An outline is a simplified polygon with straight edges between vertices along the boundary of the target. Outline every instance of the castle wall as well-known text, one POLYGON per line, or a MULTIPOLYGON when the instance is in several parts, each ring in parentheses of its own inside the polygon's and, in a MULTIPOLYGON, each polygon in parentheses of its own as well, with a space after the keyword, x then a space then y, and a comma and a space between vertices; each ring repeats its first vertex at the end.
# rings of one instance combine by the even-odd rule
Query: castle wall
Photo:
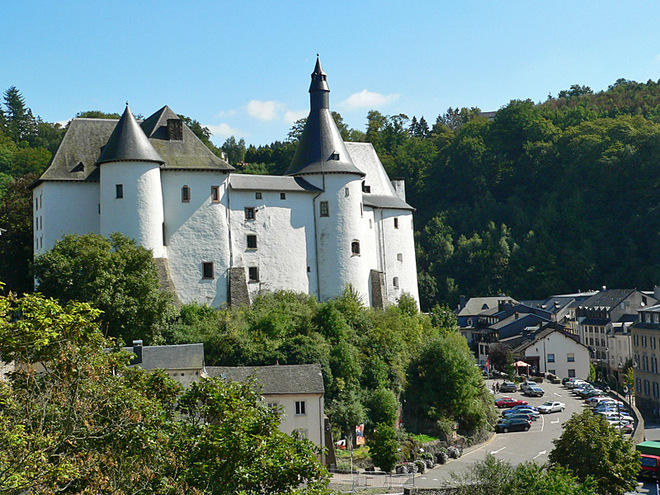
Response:
POLYGON ((179 171, 163 171, 161 175, 163 194, 165 221, 165 241, 172 279, 182 303, 196 302, 218 307, 227 301, 228 279, 228 272, 230 256, 227 205, 227 174, 219 172, 179 171), (208 279, 203 276, 203 262, 213 263, 213 276, 208 279), (182 202, 182 190, 183 186, 188 186, 190 193, 189 202, 182 202), (212 186, 218 187, 218 202, 211 201, 212 186))
POLYGON ((314 245, 313 193, 289 191, 275 191, 237 190, 230 188, 229 195, 232 253, 232 267, 244 267, 251 300, 261 291, 288 290, 316 294, 316 261, 314 245), (248 246, 248 236, 256 236, 256 248, 248 246), (252 209, 255 218, 249 218, 245 208, 252 209), (256 269, 257 278, 250 276, 250 268, 256 269), (256 198, 257 193, 261 194, 261 199, 256 198), (281 199, 280 194, 285 194, 285 199, 281 199))
POLYGON ((419 307, 419 297, 417 281, 416 260, 414 241, 413 215, 410 210, 380 209, 380 215, 379 227, 381 231, 383 272, 385 272, 385 278, 388 300, 394 302, 405 292, 414 297, 419 307))
POLYGON ((164 219, 163 208, 163 200, 160 177, 160 170, 158 164, 151 162, 109 162, 100 166, 101 185, 100 190, 101 217, 100 230, 102 235, 107 236, 114 232, 121 232, 126 236, 135 240, 139 245, 152 250, 155 258, 165 256, 163 245, 162 227, 164 219), (122 197, 118 197, 117 184, 122 186, 122 197))
POLYGON ((316 199, 316 212, 317 232, 316 237, 319 260, 320 293, 319 298, 322 302, 342 294, 347 284, 351 285, 360 295, 365 303, 369 304, 370 296, 369 271, 373 261, 364 249, 367 244, 364 228, 364 219, 361 213, 362 196, 360 176, 345 174, 305 175, 306 180, 325 191, 316 199), (320 216, 320 204, 323 200, 328 202, 328 216, 320 216), (354 253, 351 245, 355 242, 359 242, 359 254, 354 253))
POLYGON ((33 189, 33 216, 35 257, 53 248, 56 242, 66 234, 100 233, 99 196, 99 184, 95 182, 49 181, 40 184, 33 189))

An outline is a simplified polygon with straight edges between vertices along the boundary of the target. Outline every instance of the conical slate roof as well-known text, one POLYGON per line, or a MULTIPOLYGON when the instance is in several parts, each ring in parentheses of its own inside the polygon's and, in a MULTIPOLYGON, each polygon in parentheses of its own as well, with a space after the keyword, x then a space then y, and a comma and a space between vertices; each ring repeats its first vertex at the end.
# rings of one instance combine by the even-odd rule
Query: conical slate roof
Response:
POLYGON ((145 161, 163 164, 164 161, 152 145, 147 136, 140 126, 131 112, 127 103, 126 108, 105 146, 103 147, 97 163, 100 164, 115 161, 145 161))
POLYGON ((329 108, 329 89, 326 78, 326 74, 321 67, 320 59, 317 57, 315 69, 311 76, 310 95, 310 112, 291 165, 287 171, 287 175, 294 175, 328 173, 338 173, 364 175, 354 164, 346 148, 329 108))

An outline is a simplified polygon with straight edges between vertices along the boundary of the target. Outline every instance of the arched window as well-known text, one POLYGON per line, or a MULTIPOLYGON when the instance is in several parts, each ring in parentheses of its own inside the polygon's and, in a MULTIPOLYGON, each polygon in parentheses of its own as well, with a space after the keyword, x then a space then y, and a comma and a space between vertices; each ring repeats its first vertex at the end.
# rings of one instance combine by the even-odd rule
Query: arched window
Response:
POLYGON ((353 240, 351 244, 351 254, 354 256, 359 256, 360 254, 360 242, 356 240, 353 240))
POLYGON ((191 195, 190 188, 189 186, 185 185, 184 185, 181 190, 181 198, 182 202, 186 203, 190 202, 191 195))
POLYGON ((399 279, 398 277, 394 277, 393 280, 393 284, 394 288, 399 288, 399 279))

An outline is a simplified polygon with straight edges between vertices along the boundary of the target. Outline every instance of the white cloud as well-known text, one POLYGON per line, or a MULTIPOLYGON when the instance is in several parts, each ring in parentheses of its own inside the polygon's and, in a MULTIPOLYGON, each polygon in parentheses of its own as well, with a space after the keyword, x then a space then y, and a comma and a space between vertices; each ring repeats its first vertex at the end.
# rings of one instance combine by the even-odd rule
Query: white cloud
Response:
POLYGON ((308 111, 304 110, 296 111, 292 111, 290 110, 285 113, 284 117, 284 121, 289 124, 293 124, 294 123, 298 120, 308 115, 308 111))
POLYGON ((282 103, 274 101, 268 101, 252 100, 246 105, 246 109, 249 115, 260 120, 267 121, 275 120, 282 111, 284 111, 285 105, 282 103))
POLYGON ((397 94, 384 95, 364 89, 361 92, 355 93, 350 96, 339 105, 350 110, 365 108, 374 108, 382 106, 394 101, 400 96, 397 94))
POLYGON ((236 136, 241 136, 245 135, 239 130, 235 128, 232 128, 229 124, 223 123, 216 125, 203 125, 211 131, 214 137, 229 137, 233 135, 236 136))
POLYGON ((235 115, 236 114, 236 110, 231 109, 233 110, 220 111, 217 115, 217 117, 223 118, 224 117, 230 117, 235 115))

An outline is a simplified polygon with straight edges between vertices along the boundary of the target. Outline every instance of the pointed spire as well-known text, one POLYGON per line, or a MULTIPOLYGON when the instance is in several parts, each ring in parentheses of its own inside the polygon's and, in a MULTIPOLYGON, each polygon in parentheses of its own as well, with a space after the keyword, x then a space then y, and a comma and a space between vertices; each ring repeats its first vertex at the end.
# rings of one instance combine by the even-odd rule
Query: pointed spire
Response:
POLYGON ((291 175, 327 173, 343 173, 365 175, 353 163, 339 132, 329 107, 329 88, 327 82, 327 76, 320 63, 320 59, 317 54, 316 66, 311 76, 312 80, 309 91, 310 95, 310 111, 294 157, 286 174, 291 175))
POLYGON ((148 161, 162 164, 164 161, 154 148, 131 112, 127 101, 125 110, 106 144, 102 149, 97 164, 115 161, 148 161))

